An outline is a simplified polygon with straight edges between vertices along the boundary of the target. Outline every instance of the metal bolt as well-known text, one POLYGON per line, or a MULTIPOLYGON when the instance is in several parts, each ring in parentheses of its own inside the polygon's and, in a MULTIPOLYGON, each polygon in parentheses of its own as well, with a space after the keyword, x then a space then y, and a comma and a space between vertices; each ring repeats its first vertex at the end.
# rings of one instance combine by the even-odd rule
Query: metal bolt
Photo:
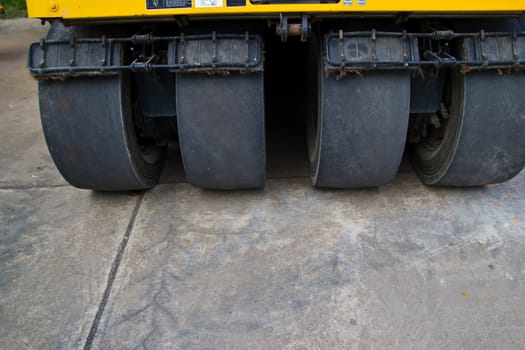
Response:
POLYGON ((59 7, 57 2, 53 1, 51 3, 50 1, 49 8, 51 12, 55 12, 58 11, 59 7))

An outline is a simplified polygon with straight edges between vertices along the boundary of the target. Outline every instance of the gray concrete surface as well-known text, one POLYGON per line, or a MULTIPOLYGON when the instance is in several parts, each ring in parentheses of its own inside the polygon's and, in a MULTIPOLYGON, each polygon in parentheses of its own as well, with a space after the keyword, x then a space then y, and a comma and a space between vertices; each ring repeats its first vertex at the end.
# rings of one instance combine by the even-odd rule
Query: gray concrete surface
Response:
POLYGON ((54 349, 61 348, 82 348, 102 298, 111 266, 127 227, 137 199, 125 195, 113 196, 95 194, 66 187, 62 188, 42 188, 15 190, 0 190, 0 349, 43 348, 54 349))
POLYGON ((0 150, 1 169, 0 174, 0 186, 4 187, 65 185, 66 183, 56 169, 47 151, 38 115, 37 86, 25 68, 28 43, 45 35, 46 27, 40 25, 40 21, 24 20, 4 20, 0 22, 0 109, 2 125, 0 135, 3 141, 0 150))
POLYGON ((95 343, 97 348, 218 348, 222 349, 415 348, 519 348, 525 345, 524 226, 521 220, 524 210, 523 176, 508 184, 482 190, 432 190, 421 186, 413 174, 401 174, 394 184, 376 190, 354 191, 319 191, 311 189, 307 180, 290 179, 270 182, 264 191, 223 194, 197 190, 186 184, 164 185, 146 194, 101 323, 95 343))
POLYGON ((3 142, 0 148, 0 349, 85 349, 161 349, 165 348, 196 349, 410 349, 495 349, 525 349, 525 172, 506 184, 477 189, 435 189, 422 186, 406 164, 393 183, 378 189, 355 191, 323 191, 311 189, 305 174, 304 160, 281 138, 286 154, 278 158, 279 149, 270 149, 269 170, 271 177, 265 190, 241 192, 215 192, 198 190, 185 183, 175 147, 162 178, 163 185, 143 194, 97 194, 68 187, 53 166, 40 131, 35 84, 24 69, 26 43, 41 36, 44 30, 30 21, 0 21, 0 138, 3 142))

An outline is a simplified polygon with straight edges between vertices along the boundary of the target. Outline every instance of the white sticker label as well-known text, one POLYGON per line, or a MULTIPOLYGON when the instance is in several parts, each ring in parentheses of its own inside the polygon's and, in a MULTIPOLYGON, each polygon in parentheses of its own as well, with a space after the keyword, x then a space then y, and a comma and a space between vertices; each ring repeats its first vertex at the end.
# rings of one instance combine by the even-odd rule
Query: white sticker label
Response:
POLYGON ((353 4, 353 0, 344 0, 344 5, 347 6, 352 6, 353 4))
POLYGON ((358 6, 366 6, 367 2, 366 0, 358 0, 357 3, 358 6))
POLYGON ((223 7, 223 0, 195 0, 195 8, 208 8, 219 7, 223 7))

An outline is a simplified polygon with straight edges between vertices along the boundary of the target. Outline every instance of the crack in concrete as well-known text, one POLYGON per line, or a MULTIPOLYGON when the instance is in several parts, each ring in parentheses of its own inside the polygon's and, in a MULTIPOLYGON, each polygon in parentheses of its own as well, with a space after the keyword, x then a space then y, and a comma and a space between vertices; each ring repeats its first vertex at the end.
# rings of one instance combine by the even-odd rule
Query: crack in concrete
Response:
MULTIPOLYGON (((13 186, 7 185, 3 185, 5 186, 0 185, 0 191, 19 190, 47 189, 59 188, 72 187, 71 185, 67 184, 58 184, 54 185, 11 185, 13 186)), ((284 180, 303 179, 311 177, 306 175, 305 175, 303 176, 268 176, 266 180, 284 180)), ((165 182, 159 182, 158 186, 159 185, 166 185, 187 184, 189 181, 167 181, 165 182)))
POLYGON ((71 187, 71 185, 67 184, 58 184, 56 185, 22 185, 4 186, 0 185, 0 191, 19 190, 24 190, 43 189, 62 188, 67 187, 71 187))
POLYGON ((112 287, 119 269, 129 238, 145 196, 145 192, 142 192, 134 208, 129 222, 124 236, 120 244, 109 274, 108 279, 104 293, 96 314, 91 326, 89 333, 84 346, 84 350, 90 350, 97 332, 106 305, 109 299, 112 287))

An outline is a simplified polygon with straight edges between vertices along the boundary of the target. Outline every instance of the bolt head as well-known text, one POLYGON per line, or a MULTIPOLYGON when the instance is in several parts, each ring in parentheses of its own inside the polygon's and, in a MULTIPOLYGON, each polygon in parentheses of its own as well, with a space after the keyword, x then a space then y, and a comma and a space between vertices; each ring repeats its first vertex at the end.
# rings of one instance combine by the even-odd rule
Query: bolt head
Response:
POLYGON ((58 3, 55 1, 51 1, 49 4, 49 9, 51 12, 55 12, 58 11, 59 7, 58 3))

